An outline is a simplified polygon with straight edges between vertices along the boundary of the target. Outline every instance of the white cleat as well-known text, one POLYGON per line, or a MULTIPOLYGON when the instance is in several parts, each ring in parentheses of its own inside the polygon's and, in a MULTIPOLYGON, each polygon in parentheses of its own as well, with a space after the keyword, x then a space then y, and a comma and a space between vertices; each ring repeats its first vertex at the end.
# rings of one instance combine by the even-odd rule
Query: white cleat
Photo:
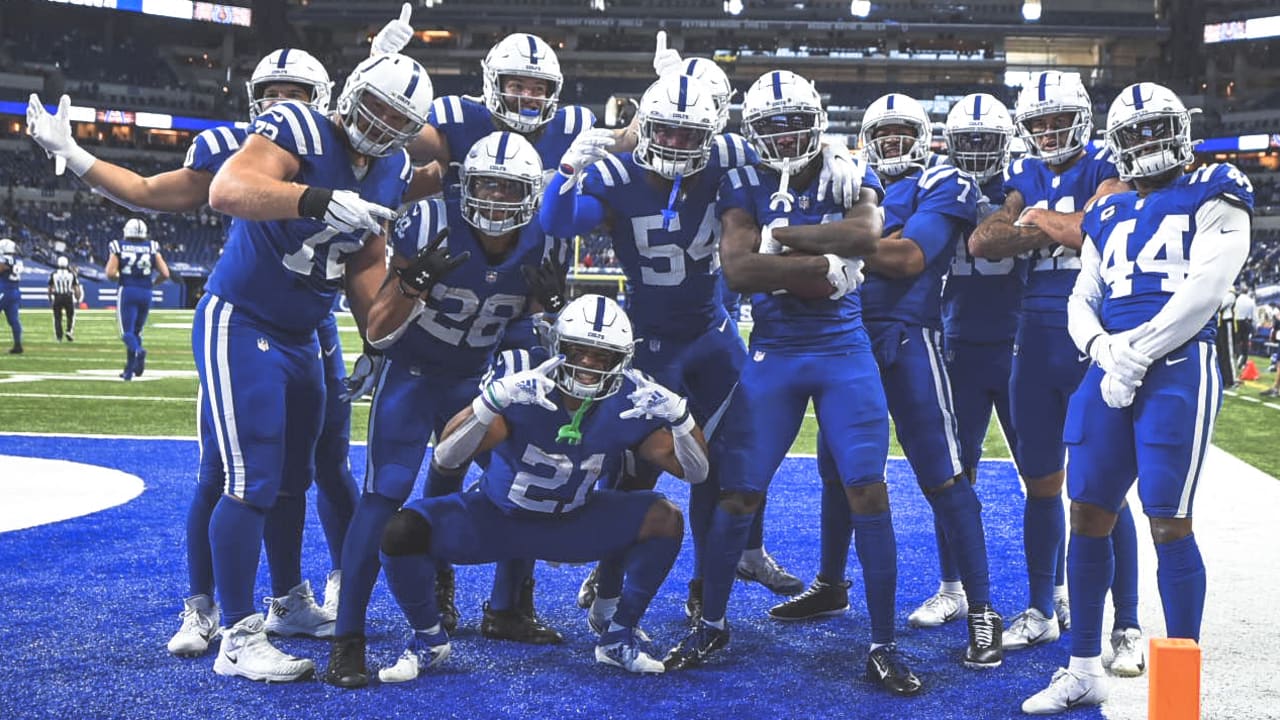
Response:
POLYGON ((336 613, 327 610, 316 603, 309 581, 304 581, 291 589, 285 597, 263 599, 269 605, 265 626, 266 632, 277 635, 290 636, 307 636, 319 638, 328 638, 333 636, 336 617, 336 613))
POLYGON ((1114 652, 1114 658, 1110 668, 1112 673, 1121 677, 1137 677, 1143 674, 1145 670, 1145 653, 1143 647, 1143 639, 1141 630, 1134 628, 1112 631, 1111 642, 1114 652))
POLYGON ((1056 714, 1081 706, 1102 704, 1108 698, 1108 688, 1105 676, 1098 676, 1081 673, 1060 667, 1055 673, 1049 686, 1026 700, 1020 707, 1025 714, 1040 715, 1056 714))
POLYGON ((757 552, 745 551, 740 558, 736 568, 737 577, 744 580, 757 582, 778 595, 795 595, 805 590, 805 583, 799 578, 784 569, 761 547, 757 552))
POLYGON ((646 674, 656 674, 665 672, 665 667, 663 663, 649 655, 641 649, 640 644, 643 634, 635 628, 622 628, 622 629, 602 634, 594 652, 597 663, 623 668, 631 673, 646 674))
POLYGON ((182 625, 169 641, 167 647, 171 654, 186 657, 194 657, 202 655, 207 651, 210 643, 220 635, 220 611, 209 595, 200 594, 184 599, 184 609, 180 614, 182 625))
POLYGON ((1004 650, 1013 650, 1056 641, 1060 636, 1059 624, 1056 618, 1048 618, 1035 608, 1030 608, 1014 618, 1008 628, 1002 635, 1002 645, 1004 650))
POLYGON ((1066 594, 1054 596, 1054 612, 1058 622, 1061 631, 1065 631, 1070 630, 1071 624, 1071 611, 1069 599, 1066 594))
POLYGON ((422 631, 416 631, 407 648, 392 667, 381 669, 378 674, 379 680, 384 683, 394 683, 407 682, 415 679, 428 669, 441 663, 451 655, 451 646, 447 633, 442 630, 433 633, 422 631))
POLYGON ((954 593, 940 590, 925 601, 908 616, 908 624, 913 627, 920 628, 936 627, 952 621, 966 617, 968 612, 967 597, 962 593, 954 593))
POLYGON ((321 607, 327 614, 331 614, 336 618, 338 608, 342 578, 342 571, 338 569, 330 572, 327 578, 324 593, 324 601, 321 607))
POLYGON ((288 682, 314 675, 314 663, 310 659, 296 658, 280 651, 269 642, 265 631, 262 616, 254 614, 245 618, 224 632, 218 655, 214 664, 214 672, 220 675, 245 677, 251 680, 271 682, 288 682))

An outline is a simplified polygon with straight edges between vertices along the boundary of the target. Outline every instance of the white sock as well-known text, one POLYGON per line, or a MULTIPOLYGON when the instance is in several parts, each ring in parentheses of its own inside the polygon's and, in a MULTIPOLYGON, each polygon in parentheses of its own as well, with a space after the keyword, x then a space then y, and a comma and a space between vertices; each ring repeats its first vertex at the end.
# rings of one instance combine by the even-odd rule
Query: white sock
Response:
POLYGON ((710 626, 720 630, 724 630, 726 626, 724 617, 719 620, 715 621, 707 620, 705 618, 701 621, 710 626))
POLYGON ((1088 658, 1082 658, 1071 656, 1068 669, 1078 674, 1094 676, 1101 676, 1105 675, 1101 655, 1088 658))
POLYGON ((607 632, 614 632, 626 629, 625 627, 620 625, 615 622, 611 620, 607 630, 607 632))
POLYGON ((590 613, 597 617, 612 617, 615 612, 620 601, 620 598, 605 598, 597 596, 590 609, 590 613))
POLYGON ((875 643, 871 643, 869 652, 873 652, 879 648, 887 646, 889 644, 875 643))
POLYGON ((1054 600, 1064 599, 1068 598, 1068 591, 1066 585, 1059 585, 1054 587, 1053 594, 1054 600))
POLYGON ((961 594, 964 592, 962 582, 960 581, 941 581, 939 591, 943 593, 954 594, 961 594))
POLYGON ((418 633, 430 635, 434 635, 440 633, 442 629, 441 623, 437 623, 432 626, 428 628, 424 629, 415 630, 415 633, 418 633))
POLYGON ((759 548, 750 549, 745 549, 741 556, 741 561, 752 564, 758 564, 764 561, 764 547, 759 548))

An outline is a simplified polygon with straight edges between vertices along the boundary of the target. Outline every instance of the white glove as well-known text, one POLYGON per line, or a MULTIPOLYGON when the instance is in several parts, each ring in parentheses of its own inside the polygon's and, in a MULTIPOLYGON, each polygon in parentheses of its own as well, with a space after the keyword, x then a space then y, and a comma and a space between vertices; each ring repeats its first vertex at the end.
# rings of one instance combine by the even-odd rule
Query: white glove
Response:
MULTIPOLYGON (((574 178, 585 168, 607 156, 614 142, 613 130, 594 128, 579 134, 571 144, 560 160, 559 172, 567 177, 574 178)), ((567 192, 567 188, 571 188, 574 183, 566 182, 561 186, 561 192, 567 192)))
POLYGON ((72 135, 69 116, 70 98, 64 94, 60 99, 57 113, 51 116, 47 113, 37 94, 30 95, 27 111, 27 134, 52 157, 59 159, 78 176, 82 176, 96 162, 96 158, 78 146, 72 135))
POLYGON ((557 410, 557 405, 546 396, 556 388, 556 383, 552 378, 554 371, 565 362, 564 356, 560 355, 547 360, 535 368, 496 379, 486 385, 481 392, 488 402, 500 411, 514 405, 538 405, 549 410, 557 410))
POLYGON ((824 255, 828 263, 827 279, 834 289, 833 293, 827 297, 833 300, 838 299, 860 287, 863 280, 862 269, 863 261, 859 258, 842 258, 833 254, 824 255))
POLYGON ((1097 335, 1088 347, 1091 360, 1106 372, 1127 383, 1135 386, 1141 382, 1153 360, 1133 349, 1130 343, 1130 333, 1104 334, 1097 335))
POLYGON ((858 199, 865 170, 862 159, 853 157, 847 147, 843 143, 824 137, 822 150, 824 162, 819 177, 817 199, 821 201, 829 186, 833 202, 845 208, 850 208, 858 199))
POLYGON ((687 403, 686 399, 653 380, 634 368, 628 368, 623 371, 625 376, 635 384, 636 390, 627 396, 634 407, 619 414, 620 419, 644 418, 649 419, 659 419, 673 425, 684 420, 687 415, 687 403))
POLYGON ((366 230, 380 236, 383 232, 383 221, 394 221, 397 215, 395 211, 377 204, 363 200, 356 191, 342 190, 333 190, 321 220, 331 227, 345 233, 356 233, 366 230))
POLYGON ((665 30, 660 30, 656 35, 656 45, 653 63, 655 73, 660 77, 679 68, 683 61, 678 51, 667 46, 667 36, 665 30))
POLYGON ((1107 371, 1103 376, 1100 387, 1102 397, 1107 405, 1115 410, 1130 406, 1134 401, 1137 387, 1141 385, 1141 381, 1130 383, 1107 371))
POLYGON ((374 37, 371 44, 371 56, 399 53, 407 46, 414 34, 410 21, 412 14, 412 3, 405 2, 402 7, 399 17, 388 22, 374 37))
POLYGON ((339 395, 339 399, 344 402, 351 402, 370 394, 373 390, 382 371, 385 360, 385 355, 375 355, 361 354, 355 363, 351 374, 343 379, 344 391, 339 395))
POLYGON ((761 242, 758 251, 759 254, 770 255, 780 254, 783 249, 782 244, 773 237, 771 224, 761 227, 761 242))

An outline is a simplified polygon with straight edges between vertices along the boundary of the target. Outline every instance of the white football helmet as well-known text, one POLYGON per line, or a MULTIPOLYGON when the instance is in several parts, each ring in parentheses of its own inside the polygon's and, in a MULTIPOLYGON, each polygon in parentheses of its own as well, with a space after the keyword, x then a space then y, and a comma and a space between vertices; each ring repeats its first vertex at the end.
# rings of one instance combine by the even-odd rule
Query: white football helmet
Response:
POLYGON ((148 225, 140 218, 131 218, 125 224, 123 230, 123 235, 124 239, 146 240, 149 236, 148 225))
POLYGON ((69 267, 69 263, 68 259, 64 256, 59 256, 56 261, 56 267, 61 269, 65 269, 69 267))
POLYGON ((515 33, 506 37, 491 48, 482 63, 483 79, 483 95, 486 105, 494 116, 513 130, 520 133, 530 133, 550 121, 557 111, 559 94, 563 85, 563 77, 556 53, 546 42, 537 36, 525 33, 515 33), (537 98, 503 92, 503 78, 507 76, 518 76, 545 80, 549 85, 547 96, 540 101, 539 107, 525 109, 524 104, 537 98))
POLYGON ((534 217, 540 204, 542 193, 543 170, 540 157, 535 148, 522 136, 513 132, 494 132, 472 145, 462 165, 461 171, 462 213, 467 222, 481 232, 491 236, 498 236, 527 225, 534 217), (496 199, 498 197, 519 199, 496 199))
POLYGON ((672 70, 696 79, 705 84, 710 90, 721 120, 717 132, 723 131, 728 122, 730 103, 734 92, 731 84, 726 74, 719 64, 712 60, 698 57, 691 57, 683 60, 679 65, 673 66, 672 70))
POLYGON ((1009 160, 1010 145, 1014 131, 1012 120, 1006 107, 996 97, 983 93, 974 93, 964 97, 951 108, 947 118, 944 134, 951 163, 961 170, 972 175, 980 182, 984 182, 1003 171, 1009 160))
POLYGON ((323 114, 328 112, 333 84, 325 68, 315 57, 303 50, 292 48, 276 49, 261 59, 246 84, 246 89, 250 102, 250 121, 263 113, 275 100, 262 97, 266 86, 275 83, 292 83, 307 87, 310 92, 310 100, 307 104, 323 114))
POLYGON ((621 387, 624 378, 623 371, 630 367, 634 349, 634 338, 631 323, 627 315, 615 301, 602 295, 585 295, 574 300, 564 307, 558 316, 551 331, 551 349, 553 353, 562 355, 567 359, 556 371, 556 383, 561 391, 575 398, 599 400, 616 393, 621 387), (603 351, 610 354, 604 368, 589 367, 582 364, 583 350, 603 351))
POLYGON ((1018 96, 1014 116, 1015 127, 1025 144, 1029 155, 1043 160, 1050 165, 1062 164, 1077 156, 1092 136, 1092 102, 1077 72, 1043 71, 1034 74, 1018 96), (1037 132, 1030 128, 1031 121, 1042 117, 1061 114, 1073 114, 1072 118, 1058 126, 1042 128, 1037 132))
POLYGON ((17 254, 17 245, 11 238, 0 238, 0 254, 5 255, 12 255, 17 254))
POLYGON ((1155 176, 1191 164, 1194 160, 1190 115, 1183 103, 1174 92, 1163 86, 1152 83, 1138 83, 1125 88, 1112 103, 1107 117, 1106 142, 1114 156, 1119 175, 1122 180, 1155 176))
POLYGON ((686 75, 673 73, 659 79, 648 88, 641 98, 637 112, 639 137, 633 156, 638 165, 669 179, 696 174, 707 165, 715 136, 721 126, 711 89, 699 81, 686 75))
POLYGON ((799 173, 821 150, 821 134, 827 129, 827 117, 818 92, 810 81, 790 71, 776 70, 765 74, 755 81, 745 94, 743 102, 743 134, 752 143, 765 164, 781 172, 799 173))
POLYGON ((424 127, 433 99, 433 86, 426 70, 412 58, 398 54, 385 54, 368 58, 359 63, 348 77, 338 101, 337 109, 342 119, 345 131, 355 151, 370 156, 387 156, 406 145, 424 127))
POLYGON ((892 177, 907 173, 914 167, 923 167, 928 158, 932 133, 932 124, 926 112, 917 100, 903 94, 891 93, 874 100, 864 113, 860 133, 861 141, 866 151, 868 161, 879 174, 892 177), (907 133, 877 136, 877 130, 892 126, 904 126, 908 128, 907 133))

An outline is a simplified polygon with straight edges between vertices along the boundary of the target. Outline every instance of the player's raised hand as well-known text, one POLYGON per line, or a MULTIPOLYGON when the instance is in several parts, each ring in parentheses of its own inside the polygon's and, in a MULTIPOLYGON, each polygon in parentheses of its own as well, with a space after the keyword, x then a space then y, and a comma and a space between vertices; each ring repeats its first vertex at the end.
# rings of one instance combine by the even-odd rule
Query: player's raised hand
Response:
POLYGON ((538 405, 549 410, 556 410, 558 406, 547 396, 557 387, 553 377, 555 370, 566 361, 564 355, 556 355, 535 368, 499 378, 492 381, 482 389, 482 393, 489 403, 501 410, 517 404, 530 405, 538 405))
POLYGON ((823 165, 820 172, 817 193, 817 198, 821 200, 829 188, 834 202, 846 209, 852 207, 858 199, 865 170, 862 158, 854 158, 845 144, 829 137, 823 137, 823 165))
POLYGON ((408 266, 394 269, 400 281, 420 295, 427 293, 438 282, 470 258, 470 251, 465 251, 456 255, 451 254, 449 249, 444 243, 448 235, 448 228, 443 228, 428 245, 420 249, 412 262, 408 266))
POLYGON ((614 135, 612 130, 601 128, 593 128, 578 135, 571 144, 560 160, 560 172, 567 176, 574 176, 588 166, 602 159, 608 155, 614 142, 614 135))
POLYGON ((656 35, 656 44, 653 65, 656 74, 660 77, 680 67, 683 61, 678 51, 668 47, 666 30, 659 30, 656 35))
POLYGON ((406 2, 402 7, 399 17, 388 22, 375 36, 371 44, 370 56, 398 53, 408 45, 414 34, 410 21, 412 16, 412 3, 406 2))
POLYGON ((56 114, 49 115, 37 95, 33 93, 30 97, 26 113, 27 121, 27 133, 51 157, 55 158, 56 167, 68 167, 78 176, 84 175, 96 160, 92 155, 80 148, 73 138, 70 123, 70 100, 68 95, 61 96, 56 114))
POLYGON ((633 408, 623 411, 618 415, 622 419, 644 418, 649 419, 659 419, 671 424, 677 424, 685 419, 688 413, 686 399, 653 380, 634 368, 627 368, 622 372, 637 388, 627 396, 633 404, 633 408))
POLYGON ((533 295, 546 312, 556 316, 566 304, 566 275, 564 267, 553 257, 547 257, 540 266, 528 265, 521 265, 521 271, 533 295))

